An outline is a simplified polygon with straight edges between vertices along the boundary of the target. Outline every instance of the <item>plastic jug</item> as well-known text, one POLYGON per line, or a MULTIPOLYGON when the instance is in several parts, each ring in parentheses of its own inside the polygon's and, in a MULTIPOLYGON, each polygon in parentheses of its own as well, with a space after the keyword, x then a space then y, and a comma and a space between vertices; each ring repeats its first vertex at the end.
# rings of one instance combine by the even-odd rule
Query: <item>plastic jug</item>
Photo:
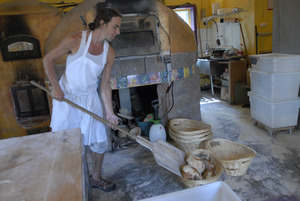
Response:
POLYGON ((152 143, 160 139, 166 141, 166 132, 164 127, 160 122, 160 120, 154 120, 154 123, 150 128, 149 134, 150 142, 152 142, 152 143))

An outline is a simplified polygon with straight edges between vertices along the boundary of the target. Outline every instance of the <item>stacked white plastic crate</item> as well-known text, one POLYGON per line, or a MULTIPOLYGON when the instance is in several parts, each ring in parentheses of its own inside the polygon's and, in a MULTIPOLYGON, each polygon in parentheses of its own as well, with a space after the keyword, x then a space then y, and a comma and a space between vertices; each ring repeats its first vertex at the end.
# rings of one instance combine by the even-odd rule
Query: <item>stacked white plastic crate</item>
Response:
POLYGON ((300 78, 300 55, 286 54, 272 53, 268 54, 254 55, 250 56, 252 66, 249 70, 250 74, 251 90, 248 94, 250 99, 251 117, 254 123, 262 123, 268 130, 271 136, 273 131, 280 130, 289 129, 291 134, 293 128, 297 125, 300 102, 299 94, 300 78))

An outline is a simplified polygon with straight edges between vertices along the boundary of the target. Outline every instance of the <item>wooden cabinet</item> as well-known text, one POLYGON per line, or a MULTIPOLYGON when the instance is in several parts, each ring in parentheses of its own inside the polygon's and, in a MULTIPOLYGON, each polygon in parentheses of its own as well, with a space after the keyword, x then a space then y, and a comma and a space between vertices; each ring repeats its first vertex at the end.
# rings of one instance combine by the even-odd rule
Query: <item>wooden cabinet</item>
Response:
MULTIPOLYGON (((238 60, 218 61, 214 61, 218 63, 218 65, 212 65, 211 68, 218 68, 220 73, 221 74, 217 74, 211 75, 213 74, 208 74, 210 77, 211 82, 212 94, 214 94, 214 87, 220 88, 224 88, 224 87, 228 88, 228 102, 231 104, 235 104, 235 101, 236 97, 240 94, 235 94, 235 87, 237 83, 246 82, 247 63, 245 59, 243 58, 238 60), (228 73, 227 75, 227 79, 225 79, 222 75, 226 68, 228 73), (222 70, 220 72, 220 67, 222 70)), ((200 72, 202 75, 201 71, 200 72)))
POLYGON ((240 95, 239 94, 235 94, 235 85, 240 82, 244 82, 246 81, 247 63, 245 59, 241 59, 243 60, 232 60, 230 61, 228 66, 229 74, 229 80, 228 84, 229 84, 228 88, 229 94, 229 98, 228 102, 231 104, 234 104, 235 102, 236 96, 240 95))

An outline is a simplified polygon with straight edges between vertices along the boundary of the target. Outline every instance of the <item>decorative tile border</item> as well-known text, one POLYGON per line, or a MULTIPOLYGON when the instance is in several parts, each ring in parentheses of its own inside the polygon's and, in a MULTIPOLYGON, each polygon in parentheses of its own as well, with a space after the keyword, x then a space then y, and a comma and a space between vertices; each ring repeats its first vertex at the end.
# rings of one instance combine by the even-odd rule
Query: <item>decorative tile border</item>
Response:
POLYGON ((135 75, 130 75, 122 77, 111 78, 110 82, 112 90, 113 89, 118 89, 132 87, 156 84, 167 82, 168 80, 172 81, 185 78, 195 74, 196 72, 195 65, 192 65, 194 66, 180 68, 176 70, 171 70, 170 74, 166 71, 151 73, 135 75))
POLYGON ((133 87, 141 85, 140 84, 139 76, 137 75, 130 75, 126 77, 128 78, 127 79, 128 87, 133 87))

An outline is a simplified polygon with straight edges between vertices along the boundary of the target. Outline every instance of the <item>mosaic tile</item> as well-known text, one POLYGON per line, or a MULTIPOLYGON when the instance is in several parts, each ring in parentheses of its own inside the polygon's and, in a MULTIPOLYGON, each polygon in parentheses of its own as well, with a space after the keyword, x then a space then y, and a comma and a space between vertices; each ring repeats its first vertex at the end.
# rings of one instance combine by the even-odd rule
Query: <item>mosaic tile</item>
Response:
POLYGON ((158 72, 156 73, 150 73, 149 76, 151 85, 152 84, 154 84, 161 83, 162 79, 161 81, 160 73, 158 72))
POLYGON ((168 81, 172 81, 185 78, 193 75, 197 72, 196 71, 195 65, 191 65, 193 66, 180 68, 176 70, 172 70, 170 74, 166 71, 163 71, 154 73, 135 75, 128 75, 127 77, 123 77, 113 78, 110 80, 111 88, 114 89, 130 87, 141 86, 145 85, 163 83, 168 81))
POLYGON ((172 70, 171 73, 171 81, 177 80, 178 78, 178 71, 176 70, 172 70))
POLYGON ((181 68, 177 70, 178 72, 178 79, 181 79, 185 77, 185 72, 183 68, 181 68))
POLYGON ((190 71, 189 69, 190 73, 190 77, 191 76, 195 74, 195 66, 194 65, 189 67, 190 71))
POLYGON ((128 87, 140 86, 138 85, 140 85, 139 80, 139 75, 130 75, 128 76, 127 77, 128 83, 128 87))
POLYGON ((117 88, 126 88, 128 86, 127 82, 127 78, 125 77, 121 77, 117 78, 117 88))
POLYGON ((139 75, 139 81, 141 85, 145 85, 150 84, 150 81, 149 74, 143 74, 139 75))
POLYGON ((168 75, 169 75, 167 71, 161 71, 160 74, 162 84, 163 82, 167 82, 168 80, 168 75))

